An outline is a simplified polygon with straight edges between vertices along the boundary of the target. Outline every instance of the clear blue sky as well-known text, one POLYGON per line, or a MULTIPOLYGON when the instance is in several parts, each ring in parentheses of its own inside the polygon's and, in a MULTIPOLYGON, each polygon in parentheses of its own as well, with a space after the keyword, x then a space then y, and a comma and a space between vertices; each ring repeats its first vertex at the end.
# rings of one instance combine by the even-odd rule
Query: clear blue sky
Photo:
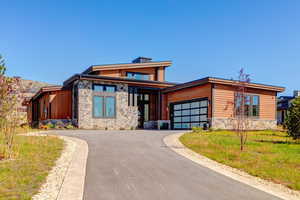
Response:
POLYGON ((172 60, 174 65, 167 70, 167 81, 184 82, 208 76, 226 78, 234 78, 241 67, 251 74, 252 81, 256 82, 283 86, 287 88, 285 94, 291 94, 293 89, 300 89, 300 1, 286 0, 253 0, 249 1, 241 0, 237 1, 227 0, 199 0, 191 1, 176 0, 129 1, 99 0, 89 1, 21 0, 5 0, 0 3, 1 8, 0 13, 1 24, 0 39, 0 53, 5 57, 8 68, 8 75, 57 84, 61 84, 66 79, 75 73, 81 72, 90 65, 96 64, 119 63, 129 62, 137 56, 146 56, 151 57, 155 60, 172 60))

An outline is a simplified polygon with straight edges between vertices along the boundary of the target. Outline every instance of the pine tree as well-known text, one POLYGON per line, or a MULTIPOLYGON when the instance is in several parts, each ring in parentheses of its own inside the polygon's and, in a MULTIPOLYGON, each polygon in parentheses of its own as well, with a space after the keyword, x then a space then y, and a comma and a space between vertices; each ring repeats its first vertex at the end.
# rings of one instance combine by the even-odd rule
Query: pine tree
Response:
POLYGON ((293 100, 289 109, 288 108, 287 116, 285 122, 285 126, 287 127, 288 131, 288 135, 294 139, 300 139, 300 97, 298 97, 293 100))

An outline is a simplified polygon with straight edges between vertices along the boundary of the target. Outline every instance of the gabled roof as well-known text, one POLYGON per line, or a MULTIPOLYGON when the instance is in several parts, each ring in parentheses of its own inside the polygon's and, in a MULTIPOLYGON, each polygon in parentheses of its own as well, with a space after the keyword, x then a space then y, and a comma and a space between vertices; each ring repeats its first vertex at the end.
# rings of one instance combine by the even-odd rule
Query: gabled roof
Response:
MULTIPOLYGON (((193 87, 201 85, 208 83, 216 83, 226 85, 233 85, 231 86, 237 85, 237 81, 235 80, 224 79, 220 78, 212 77, 204 77, 206 78, 199 79, 181 84, 180 84, 170 87, 163 89, 163 93, 173 92, 174 91, 186 88, 193 87)), ((247 86, 248 88, 252 88, 266 90, 278 92, 282 92, 286 89, 283 87, 270 85, 264 84, 252 83, 248 83, 247 86)))
POLYGON ((95 65, 90 66, 88 69, 83 72, 83 74, 88 74, 92 72, 97 71, 121 69, 129 69, 140 68, 159 67, 168 67, 173 63, 170 61, 158 61, 154 62, 150 61, 152 62, 133 63, 127 63, 113 64, 95 65))

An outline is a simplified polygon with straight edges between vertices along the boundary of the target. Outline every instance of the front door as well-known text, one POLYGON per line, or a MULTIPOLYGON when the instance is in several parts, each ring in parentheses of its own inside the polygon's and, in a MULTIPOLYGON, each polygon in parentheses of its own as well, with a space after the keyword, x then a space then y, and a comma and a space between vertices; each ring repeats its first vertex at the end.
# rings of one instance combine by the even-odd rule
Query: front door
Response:
POLYGON ((143 94, 139 94, 138 99, 138 124, 139 128, 143 128, 144 126, 144 122, 149 121, 149 94, 141 93, 143 94))

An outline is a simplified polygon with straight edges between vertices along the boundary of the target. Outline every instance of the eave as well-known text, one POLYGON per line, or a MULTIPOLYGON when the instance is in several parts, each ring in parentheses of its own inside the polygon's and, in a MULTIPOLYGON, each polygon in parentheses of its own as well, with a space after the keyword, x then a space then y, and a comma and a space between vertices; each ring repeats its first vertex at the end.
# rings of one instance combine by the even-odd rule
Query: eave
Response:
POLYGON ((157 67, 168 67, 172 65, 172 62, 170 61, 158 61, 160 62, 155 62, 137 63, 131 63, 115 64, 97 65, 93 65, 83 72, 83 74, 88 74, 95 71, 115 70, 126 69, 146 68, 157 67))
POLYGON ((39 97, 40 95, 46 92, 58 91, 62 89, 64 87, 62 86, 46 86, 48 87, 43 87, 28 101, 32 101, 39 97))
MULTIPOLYGON (((209 83, 221 84, 225 85, 238 86, 238 81, 234 80, 225 79, 212 77, 207 77, 205 78, 204 78, 181 84, 175 85, 175 86, 163 89, 163 93, 173 92, 181 89, 193 87, 203 85, 209 83)), ((283 87, 270 85, 254 83, 247 83, 246 86, 247 88, 251 88, 264 90, 278 92, 282 92, 286 89, 283 87)))
POLYGON ((82 74, 75 74, 63 83, 64 86, 66 87, 73 83, 76 80, 83 80, 98 81, 102 81, 120 83, 132 85, 135 85, 150 86, 162 88, 168 87, 176 85, 175 83, 165 82, 156 81, 146 80, 140 80, 128 78, 111 77, 105 76, 94 75, 82 74))

